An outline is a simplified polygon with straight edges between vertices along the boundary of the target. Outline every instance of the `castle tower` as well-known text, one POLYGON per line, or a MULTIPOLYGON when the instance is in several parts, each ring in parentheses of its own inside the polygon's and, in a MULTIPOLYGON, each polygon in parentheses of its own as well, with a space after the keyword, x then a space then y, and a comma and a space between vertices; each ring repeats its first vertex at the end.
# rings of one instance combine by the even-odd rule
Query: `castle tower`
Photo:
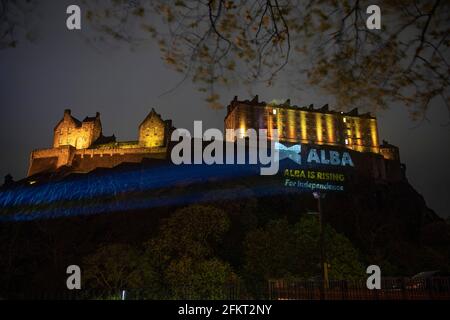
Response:
POLYGON ((102 134, 102 127, 99 113, 97 113, 95 117, 87 117, 81 122, 72 116, 70 108, 64 111, 64 117, 57 125, 54 130, 54 138, 53 147, 58 148, 62 146, 71 146, 77 149, 85 149, 90 147, 102 134))
POLYGON ((400 162, 400 154, 399 149, 398 147, 388 143, 386 140, 383 140, 383 142, 380 146, 380 154, 382 154, 385 159, 394 161, 399 162, 400 162))
POLYGON ((166 146, 168 141, 169 131, 171 127, 171 121, 169 120, 164 121, 158 113, 157 114, 153 107, 151 111, 140 125, 139 128, 139 145, 146 147, 162 147, 166 146))

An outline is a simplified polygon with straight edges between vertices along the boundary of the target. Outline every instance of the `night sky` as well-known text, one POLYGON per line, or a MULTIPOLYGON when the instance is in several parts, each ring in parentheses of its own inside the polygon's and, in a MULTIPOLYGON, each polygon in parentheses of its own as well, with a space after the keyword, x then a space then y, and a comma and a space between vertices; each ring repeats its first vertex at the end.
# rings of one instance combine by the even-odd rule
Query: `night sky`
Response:
MULTIPOLYGON (((86 116, 94 116, 96 111, 100 112, 105 136, 114 133, 119 140, 136 140, 140 123, 153 107, 166 119, 172 119, 175 127, 191 129, 194 120, 203 120, 205 127, 222 128, 226 110, 215 111, 208 108, 203 95, 188 81, 172 93, 162 96, 160 95, 176 85, 183 76, 169 69, 160 58, 159 50, 153 42, 134 50, 126 46, 94 46, 86 44, 85 35, 90 32, 85 24, 82 31, 72 32, 66 29, 66 7, 78 1, 43 1, 38 10, 40 16, 36 26, 37 38, 34 42, 21 42, 16 49, 0 50, 0 141, 2 149, 0 157, 0 176, 11 173, 16 180, 25 177, 30 153, 33 149, 51 147, 54 127, 62 117, 64 109, 71 108, 74 116, 81 120, 86 116)), ((446 125, 450 119, 447 109, 441 101, 432 101, 427 121, 420 123, 411 121, 405 108, 394 104, 389 111, 377 113, 380 137, 400 147, 402 162, 406 164, 408 180, 424 197, 429 207, 442 217, 450 216, 450 125, 446 125)), ((244 88, 233 87, 221 90, 221 103, 226 105, 237 94, 241 100, 252 98, 252 94, 259 94, 261 100, 285 99, 291 98, 292 103, 301 106, 313 103, 318 107, 328 102, 332 106, 333 97, 327 97, 311 88, 306 88, 300 93, 280 85, 273 88, 260 87, 244 88)))

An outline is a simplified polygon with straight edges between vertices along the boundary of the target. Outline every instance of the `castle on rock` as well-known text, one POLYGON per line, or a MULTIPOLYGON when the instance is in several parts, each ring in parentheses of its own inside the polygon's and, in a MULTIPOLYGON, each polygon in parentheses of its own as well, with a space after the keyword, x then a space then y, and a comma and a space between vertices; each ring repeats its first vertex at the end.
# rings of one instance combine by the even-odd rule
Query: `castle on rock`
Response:
MULTIPOLYGON (((286 144, 320 145, 349 150, 364 159, 361 170, 376 178, 401 177, 399 149, 385 141, 380 145, 376 118, 368 113, 360 114, 357 109, 346 112, 331 111, 327 105, 315 109, 313 105, 300 107, 292 105, 289 100, 280 103, 275 101, 268 103, 259 100, 257 96, 250 100, 239 101, 236 96, 228 106, 224 124, 227 133, 226 140, 231 141, 237 138, 246 138, 247 129, 266 129, 269 140, 276 128, 279 141, 286 144)), ((35 150, 31 153, 28 176, 44 173, 49 173, 65 169, 71 173, 86 173, 99 168, 112 168, 123 163, 139 163, 146 159, 167 159, 171 149, 170 138, 174 128, 171 120, 164 120, 153 108, 138 128, 138 140, 125 142, 117 141, 115 136, 104 136, 99 112, 93 117, 86 117, 82 122, 72 116, 71 110, 65 110, 63 117, 54 129, 53 148, 35 150)))

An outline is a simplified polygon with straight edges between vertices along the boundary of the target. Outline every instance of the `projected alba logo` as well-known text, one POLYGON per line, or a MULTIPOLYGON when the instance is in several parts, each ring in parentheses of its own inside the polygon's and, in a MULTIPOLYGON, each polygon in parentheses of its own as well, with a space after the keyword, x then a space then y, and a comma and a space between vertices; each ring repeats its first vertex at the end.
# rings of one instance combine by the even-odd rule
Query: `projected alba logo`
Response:
POLYGON ((344 191, 346 180, 346 172, 350 169, 354 168, 354 164, 349 152, 341 152, 324 148, 321 149, 299 144, 291 146, 286 146, 280 143, 276 143, 275 148, 279 149, 280 160, 289 159, 292 161, 285 162, 281 169, 284 186, 290 188, 296 188, 307 191, 318 191, 337 192, 344 191))

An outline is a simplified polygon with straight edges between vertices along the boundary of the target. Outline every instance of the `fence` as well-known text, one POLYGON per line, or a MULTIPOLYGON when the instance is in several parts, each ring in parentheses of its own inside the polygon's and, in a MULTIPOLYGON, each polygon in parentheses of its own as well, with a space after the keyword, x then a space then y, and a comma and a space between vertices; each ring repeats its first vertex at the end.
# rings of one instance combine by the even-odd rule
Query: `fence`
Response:
POLYGON ((86 289, 69 291, 69 290, 50 292, 33 292, 14 294, 8 293, 0 295, 0 300, 6 299, 31 300, 240 300, 259 299, 282 300, 412 300, 450 300, 450 277, 445 278, 415 279, 396 278, 382 279, 380 290, 368 290, 365 280, 354 280, 328 281, 325 285, 320 281, 294 280, 270 280, 265 288, 260 288, 257 294, 248 292, 245 288, 241 288, 239 281, 233 282, 217 288, 208 288, 185 286, 166 292, 156 291, 152 288, 147 288, 120 290, 96 290, 86 289))
POLYGON ((0 293, 0 300, 240 300, 245 298, 242 294, 239 282, 231 283, 215 288, 206 288, 187 286, 180 286, 175 289, 164 291, 159 290, 157 291, 153 288, 141 288, 125 289, 121 290, 117 289, 95 289, 83 288, 80 290, 67 290, 41 291, 31 292, 9 293, 8 292, 0 293))
POLYGON ((382 279, 381 284, 381 289, 368 290, 365 280, 352 280, 330 281, 324 284, 320 281, 292 280, 269 280, 269 297, 273 300, 319 300, 323 299, 328 300, 450 300, 450 277, 444 278, 416 279, 395 278, 382 279))

